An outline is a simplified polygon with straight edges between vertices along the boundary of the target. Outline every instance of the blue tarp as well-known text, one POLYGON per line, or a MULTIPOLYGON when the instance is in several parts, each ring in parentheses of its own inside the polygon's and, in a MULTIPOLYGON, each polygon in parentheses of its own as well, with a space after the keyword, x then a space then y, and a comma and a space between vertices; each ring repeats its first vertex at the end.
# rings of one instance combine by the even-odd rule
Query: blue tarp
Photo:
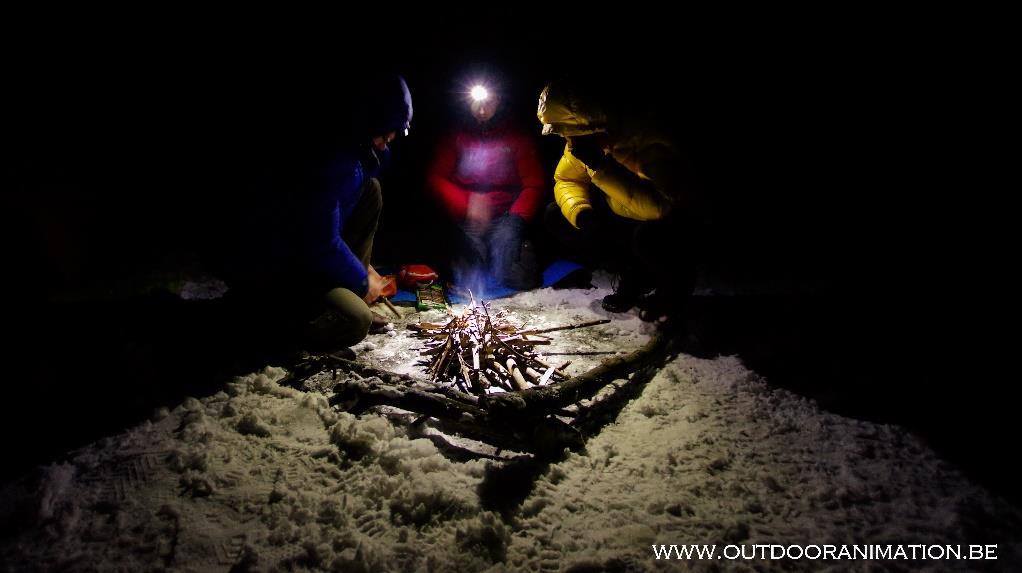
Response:
MULTIPOLYGON (((576 263, 559 259, 544 269, 542 287, 546 288, 554 284, 570 273, 583 267, 576 263)), ((511 296, 521 291, 505 287, 488 281, 484 296, 488 300, 503 298, 511 296)), ((400 289, 396 295, 389 300, 395 302, 416 302, 415 292, 400 289)), ((446 292, 448 300, 453 304, 464 304, 467 300, 467 296, 462 296, 454 292, 446 292)), ((377 270, 382 274, 396 274, 396 269, 381 266, 377 270)))

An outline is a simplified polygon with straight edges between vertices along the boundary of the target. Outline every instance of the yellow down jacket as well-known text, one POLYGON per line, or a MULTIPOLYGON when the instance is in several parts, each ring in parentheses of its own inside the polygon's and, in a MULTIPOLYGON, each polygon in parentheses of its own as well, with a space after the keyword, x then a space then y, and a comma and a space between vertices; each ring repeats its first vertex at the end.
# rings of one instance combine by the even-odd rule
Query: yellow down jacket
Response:
POLYGON ((683 193, 684 157, 671 138, 656 132, 656 127, 625 119, 610 122, 599 107, 576 96, 548 86, 541 95, 537 116, 542 124, 544 134, 557 134, 567 137, 600 133, 606 134, 606 150, 615 161, 608 161, 596 172, 572 155, 567 144, 555 172, 554 194, 556 202, 567 220, 576 226, 576 216, 584 210, 591 209, 590 184, 603 192, 612 211, 620 216, 642 221, 663 219, 676 207, 683 193))

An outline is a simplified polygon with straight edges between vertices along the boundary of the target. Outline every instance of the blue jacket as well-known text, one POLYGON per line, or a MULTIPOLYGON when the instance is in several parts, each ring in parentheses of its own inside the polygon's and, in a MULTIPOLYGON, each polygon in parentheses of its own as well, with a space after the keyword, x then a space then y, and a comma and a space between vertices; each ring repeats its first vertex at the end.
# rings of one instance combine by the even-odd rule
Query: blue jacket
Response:
POLYGON ((367 167, 355 152, 341 152, 329 165, 319 181, 314 183, 298 206, 305 212, 297 214, 297 220, 302 222, 303 228, 299 230, 298 257, 304 267, 328 282, 332 286, 340 286, 351 290, 360 296, 366 295, 368 291, 367 269, 343 240, 345 225, 360 197, 362 189, 368 179, 376 175, 376 167, 367 167))
POLYGON ((367 270, 343 239, 346 226, 368 180, 376 175, 376 161, 365 161, 356 147, 324 153, 293 149, 291 157, 266 156, 256 173, 246 201, 237 204, 237 218, 240 223, 228 268, 234 282, 247 287, 266 288, 279 293, 295 290, 325 292, 331 288, 344 287, 363 297, 368 291, 367 270))

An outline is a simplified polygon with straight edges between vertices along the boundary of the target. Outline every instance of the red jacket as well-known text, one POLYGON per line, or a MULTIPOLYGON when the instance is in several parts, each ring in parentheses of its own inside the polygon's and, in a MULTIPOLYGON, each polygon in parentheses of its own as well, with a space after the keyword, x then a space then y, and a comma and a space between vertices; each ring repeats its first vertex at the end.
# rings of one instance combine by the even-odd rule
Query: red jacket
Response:
POLYGON ((497 217, 509 212, 530 221, 538 211, 543 199, 544 173, 535 147, 528 134, 499 125, 487 131, 457 129, 441 141, 428 178, 431 191, 442 203, 453 218, 460 222, 465 220, 470 193, 483 193, 490 206, 492 215, 497 217))

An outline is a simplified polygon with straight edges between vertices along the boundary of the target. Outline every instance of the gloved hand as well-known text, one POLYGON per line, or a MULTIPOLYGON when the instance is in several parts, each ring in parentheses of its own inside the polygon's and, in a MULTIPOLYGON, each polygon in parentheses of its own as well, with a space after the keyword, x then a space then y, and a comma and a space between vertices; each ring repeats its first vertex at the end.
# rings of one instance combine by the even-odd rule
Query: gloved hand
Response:
POLYGON ((591 169, 596 170, 603 166, 607 158, 602 146, 595 135, 589 135, 587 136, 574 136, 568 138, 568 149, 571 154, 591 169))
POLYGON ((585 209, 577 213, 575 219, 575 225, 580 231, 589 232, 596 231, 600 225, 599 217, 594 213, 593 209, 585 209))

